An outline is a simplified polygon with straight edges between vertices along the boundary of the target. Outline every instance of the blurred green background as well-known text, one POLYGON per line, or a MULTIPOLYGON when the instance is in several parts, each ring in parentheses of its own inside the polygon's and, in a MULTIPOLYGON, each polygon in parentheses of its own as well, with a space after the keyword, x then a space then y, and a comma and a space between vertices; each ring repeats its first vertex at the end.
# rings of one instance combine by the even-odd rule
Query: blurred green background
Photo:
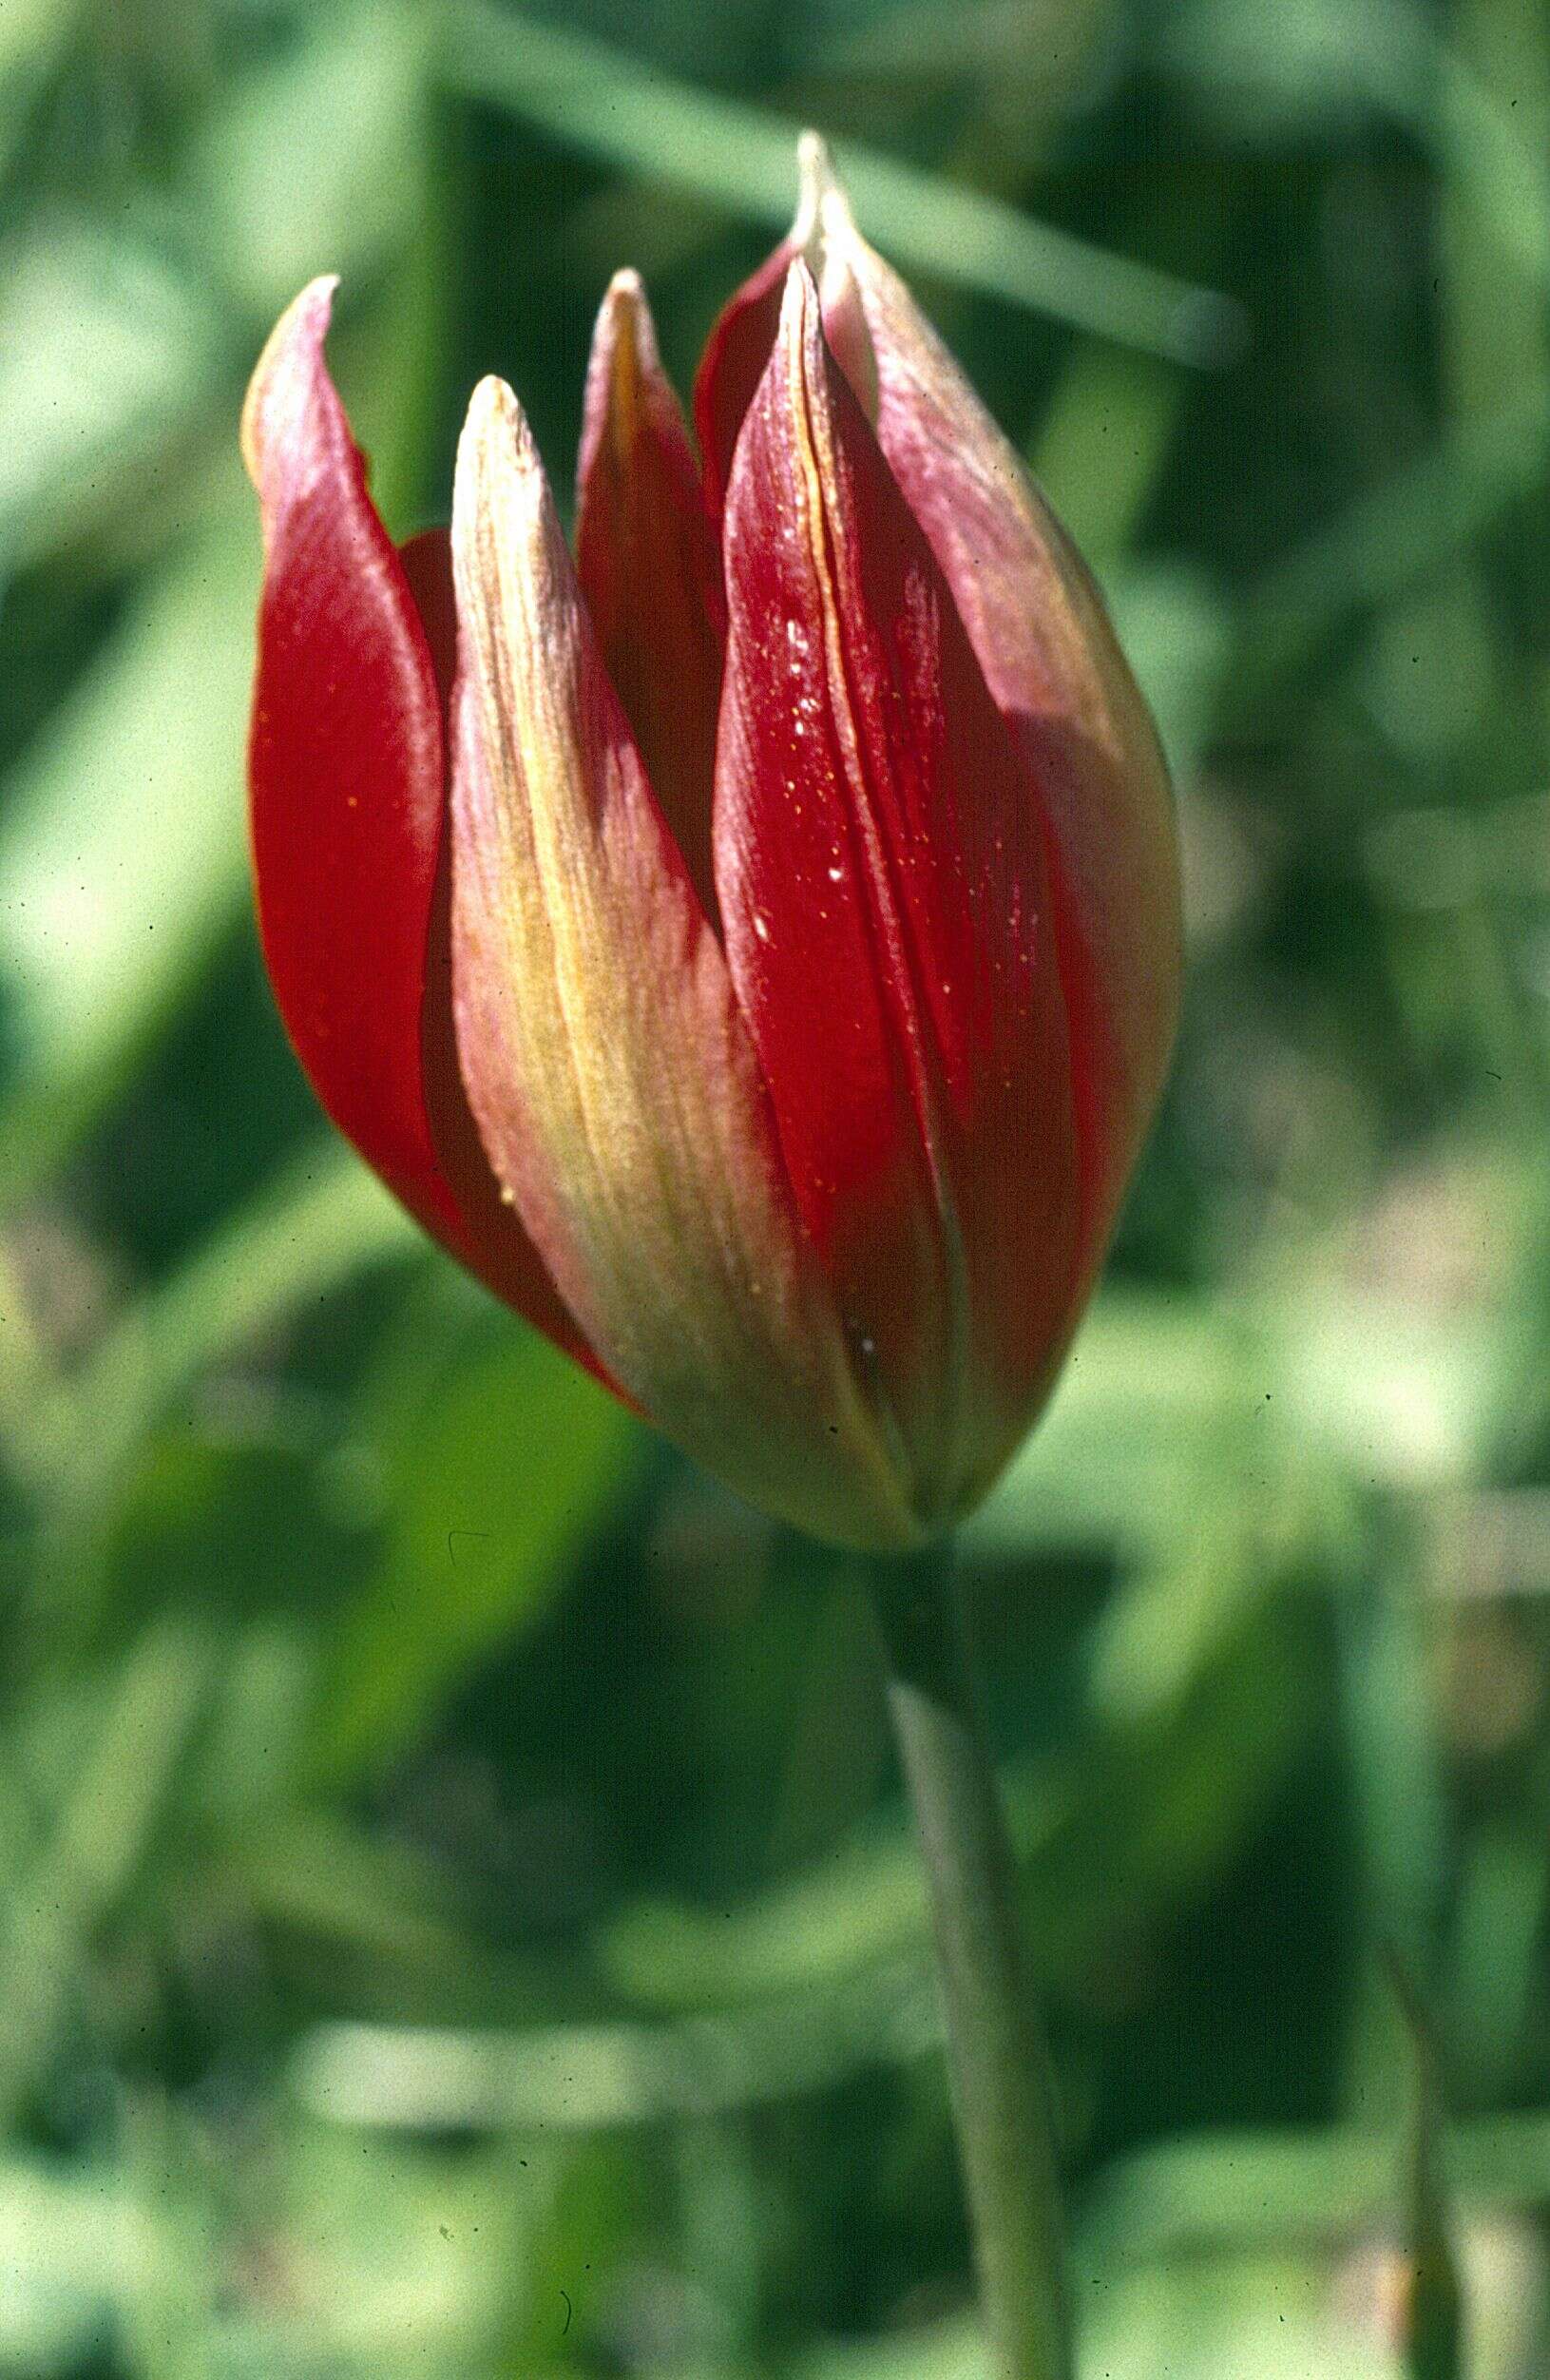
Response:
POLYGON ((565 11, 347 0, 5 0, 0 38, 0 2371, 26 2380, 976 2379, 967 2262, 916 1882, 863 1617, 836 1569, 818 1567, 668 1453, 428 1249, 320 1123, 270 1008, 249 921, 240 780, 258 543, 234 445, 241 385, 275 314, 314 272, 345 276, 332 357, 396 531, 443 515, 465 392, 492 367, 515 383, 565 486, 592 313, 617 264, 643 269, 680 387, 717 305, 789 216, 796 126, 832 135, 867 227, 908 274, 1100 570, 1176 764, 1188 868, 1193 971, 1177 1072, 1105 1284, 1052 1413, 966 1544, 1065 2107, 1086 2380, 1392 2375, 1415 2059, 1385 1975, 1396 1951, 1430 2012, 1451 2118, 1444 2159, 1480 2380, 1543 2373, 1550 2161, 1550 29, 1522 0, 589 0, 565 11))

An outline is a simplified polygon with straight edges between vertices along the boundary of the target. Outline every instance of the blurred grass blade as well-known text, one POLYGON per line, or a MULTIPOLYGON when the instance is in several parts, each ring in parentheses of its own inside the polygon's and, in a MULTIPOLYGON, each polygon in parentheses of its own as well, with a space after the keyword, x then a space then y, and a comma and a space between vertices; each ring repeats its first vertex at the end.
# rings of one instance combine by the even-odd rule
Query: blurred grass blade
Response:
MULTIPOLYGON (((1284 2249, 1294 2241, 1338 2241, 1367 2232, 1393 2233, 1394 2159, 1392 2137, 1373 2126, 1343 2125, 1322 2129, 1223 2130, 1144 2148, 1111 2167, 1090 2200, 1080 2260, 1091 2269, 1140 2266, 1198 2255, 1215 2247, 1284 2249)), ((1465 2120, 1453 2126, 1449 2165, 1455 2199, 1464 2209, 1535 2209, 1550 2198, 1550 2115, 1539 2113, 1465 2120)))
POLYGON ((113 2275, 124 2266, 148 2262, 156 2253, 154 2216, 136 2198, 131 2182, 114 2160, 90 2157, 67 2163, 29 2154, 9 2156, 0 2167, 0 2238, 6 2243, 5 2288, 0 2293, 0 2371, 9 2380, 33 2380, 87 2368, 112 2309, 113 2275))
MULTIPOLYGON (((1402 0, 1197 0, 1164 18, 1163 56, 1174 69, 1200 88, 1237 127, 1253 118, 1284 139, 1363 110, 1388 119, 1405 128, 1448 178, 1471 196, 1498 248, 1550 288, 1550 170, 1516 112, 1516 94, 1504 105, 1451 35, 1461 11, 1435 12, 1402 0)), ((1543 43, 1543 23, 1534 10, 1525 49, 1543 43)), ((1512 39, 1514 10, 1499 7, 1500 29, 1512 39)))
POLYGON ((415 1224, 349 1148, 322 1140, 226 1223, 165 1282, 148 1293, 100 1345, 67 1407, 54 1421, 69 1430, 91 1476, 108 1471, 201 1371, 259 1333, 284 1320, 298 1304, 324 1295, 366 1267, 425 1245, 415 1224))
POLYGON ((427 1392, 402 1419, 396 1453, 395 1507, 383 1565, 349 1613, 322 1700, 316 1751, 325 1770, 392 1760, 437 1696, 481 1654, 542 1607, 564 1575, 564 1566, 618 1488, 638 1431, 629 1414, 575 1365, 524 1327, 502 1320, 498 1343, 481 1359, 422 1384, 427 1392))
POLYGON ((87 13, 86 0, 10 0, 0 11, 0 175, 10 170, 12 155, 24 137, 31 112, 68 52, 87 13))
MULTIPOLYGON (((165 191, 136 190, 108 215, 49 202, 22 215, 0 247, 0 565, 26 567, 67 547, 102 566, 122 541, 137 553, 182 526, 190 494, 213 451, 231 455, 242 380, 274 317, 311 275, 327 266, 354 280, 412 251, 440 204, 429 172, 425 19, 414 8, 363 0, 309 15, 297 43, 222 85, 218 105, 197 123, 165 191)), ((19 39, 29 10, 0 10, 0 155, 6 136, 7 40, 19 39)), ((69 25, 66 0, 54 0, 60 25, 69 25)), ((392 385, 396 359, 388 356, 381 376, 392 385)))
MULTIPOLYGON (((1307 1718, 1293 1678, 1292 1623, 1274 1602, 1259 1608, 1246 1596, 1228 1626, 1193 1632, 1197 1668, 1164 1711, 1096 1711, 1075 1757, 1005 1762, 1001 1778, 1028 1911, 1031 1954, 1049 1989, 1078 1989, 1084 1959, 1123 1931, 1132 1911, 1164 1897, 1182 1903, 1283 1777, 1307 1718)), ((625 1905, 599 1939, 598 1962, 616 1987, 644 2006, 698 2012, 832 1987, 908 1957, 927 1960, 928 1922, 921 1875, 898 1814, 734 1909, 650 1896, 625 1905)), ((1151 1599, 1145 1576, 1132 1591, 1151 1599)))
POLYGON ((101 1717, 76 1759, 67 1793, 38 1842, 33 1858, 11 1882, 0 1910, 0 1999, 6 2013, 0 2031, 0 2122, 11 2121, 49 2053, 69 1995, 79 1987, 91 1936, 130 1888, 214 1674, 214 1651, 180 1616, 153 1622, 124 1661, 104 1700, 101 1717))
POLYGON ((1550 177, 1543 163, 1550 152, 1550 52, 1537 10, 1494 0, 1460 0, 1452 14, 1453 49, 1439 64, 1446 174, 1438 195, 1437 245, 1443 270, 1439 307, 1445 381, 1453 412, 1465 419, 1486 420, 1499 410, 1503 389, 1513 389, 1550 412, 1550 325, 1543 298, 1550 284, 1550 177))
POLYGON ((427 13, 393 0, 353 0, 353 4, 302 12, 297 41, 232 84, 223 105, 197 126, 180 190, 224 285, 264 326, 308 278, 325 267, 350 278, 408 249, 431 199, 426 117, 427 13))
POLYGON ((1507 406, 1494 420, 1439 441, 1311 536, 1267 574, 1239 609, 1240 661, 1229 677, 1235 710, 1246 715, 1273 685, 1308 662, 1330 635, 1354 614, 1391 600, 1490 529, 1505 510, 1542 483, 1550 461, 1550 421, 1537 399, 1526 406, 1507 406))
POLYGON ((928 2330, 911 2326, 895 2338, 831 2345, 794 2364, 791 2380, 985 2380, 985 2348, 978 2321, 956 2320, 930 2324, 928 2330))
POLYGON ((234 494, 150 585, 109 646, 12 774, 0 835, 0 981, 14 1056, 0 1115, 0 1196, 13 1199, 35 1186, 124 1079, 240 912, 246 867, 240 788, 258 573, 257 539, 249 503, 234 494))
MULTIPOLYGON (((445 1872, 413 1847, 373 1835, 350 1816, 287 1798, 232 1830, 226 1849, 230 1875, 255 1912, 279 1935, 301 1939, 313 1958, 342 1946, 376 1972, 429 1977, 445 1989, 450 1978, 482 1974, 479 1952, 458 1916, 445 1872)), ((518 1995, 504 1967, 496 1987, 508 2006, 518 1995)))
POLYGON ((88 528, 130 491, 144 505, 149 477, 221 382, 220 326, 206 298, 151 241, 82 213, 48 209, 12 236, 0 255, 0 415, 7 427, 0 451, 0 565, 13 569, 88 528))
MULTIPOLYGON (((1506 258, 1544 294, 1550 293, 1550 167, 1516 116, 1517 93, 1505 105, 1455 48, 1432 34, 1430 42, 1430 85, 1436 93, 1437 140, 1443 165, 1450 181, 1468 196, 1483 225, 1487 227, 1498 259, 1506 258)), ((1543 28, 1539 28, 1539 63, 1542 67, 1543 28)))
MULTIPOLYGON (((762 109, 671 78, 637 59, 581 34, 512 13, 487 0, 459 0, 443 16, 442 68, 453 88, 523 116, 553 137, 620 170, 673 187, 725 209, 738 219, 783 233, 794 214, 796 124, 784 124, 762 109)), ((1002 202, 847 141, 838 160, 862 222, 900 267, 932 275, 1125 344, 1196 365, 1219 362, 1241 343, 1243 320, 1235 302, 1028 218, 1002 202)))
POLYGON ((1462 2287, 1451 2239, 1440 2165, 1444 2117, 1436 2042, 1403 1964, 1396 1957, 1390 1961, 1391 1978, 1400 2006, 1413 2071, 1413 2102, 1406 2165, 1406 2269, 1400 2315, 1401 2344, 1410 2380, 1462 2380, 1464 2370, 1463 2344, 1464 2313, 1462 2287))
POLYGON ((292 2082, 305 2105, 332 2121, 390 2130, 534 2129, 603 2130, 622 2125, 679 2121, 831 2088, 860 2070, 913 2063, 936 2047, 941 2026, 928 1968, 918 1961, 892 1967, 816 1996, 802 1991, 753 2008, 664 2024, 562 2025, 521 2032, 354 2024, 327 2024, 302 2039, 293 2065, 292 2082))

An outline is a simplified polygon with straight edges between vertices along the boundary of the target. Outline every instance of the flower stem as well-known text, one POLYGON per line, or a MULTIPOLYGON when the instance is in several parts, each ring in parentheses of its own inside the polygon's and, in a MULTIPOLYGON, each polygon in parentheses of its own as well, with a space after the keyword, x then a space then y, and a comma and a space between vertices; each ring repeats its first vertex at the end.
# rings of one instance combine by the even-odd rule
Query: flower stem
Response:
POLYGON ((938 1547, 906 1559, 868 1563, 868 1580, 883 1631, 891 1718, 928 1873, 960 2151, 995 2380, 1070 2380, 1074 2369, 1049 2063, 1025 1965, 1016 1909, 1015 1874, 1005 1820, 981 1717, 966 1619, 947 1547, 938 1547))

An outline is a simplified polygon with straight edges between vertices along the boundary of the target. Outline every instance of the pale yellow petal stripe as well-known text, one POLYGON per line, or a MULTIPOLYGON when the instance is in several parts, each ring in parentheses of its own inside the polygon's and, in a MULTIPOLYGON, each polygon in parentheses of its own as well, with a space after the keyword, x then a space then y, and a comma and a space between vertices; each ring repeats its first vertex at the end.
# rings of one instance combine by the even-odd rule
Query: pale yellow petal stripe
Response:
POLYGON ((855 1383, 836 1315, 786 1194, 767 1097, 720 950, 664 825, 597 649, 529 430, 509 390, 488 379, 476 391, 459 451, 452 532, 461 644, 453 816, 453 964, 460 1054, 470 1101, 492 1163, 583 1329, 615 1375, 671 1437, 751 1500, 819 1534, 860 1545, 906 1544, 916 1531, 855 1383))

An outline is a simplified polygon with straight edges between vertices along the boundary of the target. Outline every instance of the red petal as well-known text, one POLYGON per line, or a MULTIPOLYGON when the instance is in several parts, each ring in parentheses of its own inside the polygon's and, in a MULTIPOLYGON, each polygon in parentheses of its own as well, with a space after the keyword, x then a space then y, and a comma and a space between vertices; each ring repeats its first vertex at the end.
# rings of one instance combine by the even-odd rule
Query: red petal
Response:
POLYGON ((912 1454, 920 1507, 945 1514, 981 1491, 1025 1429, 1068 1335, 1081 1216, 1066 1022, 1050 926, 1051 900, 1039 815, 1013 741, 995 708, 935 558, 901 496, 856 399, 824 345, 813 278, 801 264, 790 272, 779 337, 740 433, 724 524, 730 625, 717 796, 717 866, 728 956, 772 1091, 793 1182, 858 1348, 869 1353, 912 1454))
POLYGON ((608 675, 622 704, 649 778, 708 913, 715 916, 710 848, 715 742, 725 626, 718 550, 681 411, 661 366, 645 295, 636 274, 616 276, 600 313, 587 379, 578 478, 577 569, 608 675))
POLYGON ((842 192, 832 182, 819 202, 825 270, 840 264, 858 298, 876 367, 878 440, 904 497, 940 563, 993 696, 1023 749, 1048 829, 1056 929, 1075 1046, 1084 1166, 1091 1184, 1087 1268, 1095 1271, 1164 1078, 1177 1014, 1181 959, 1177 853, 1171 791, 1155 730, 1087 569, 1038 489, 897 276, 856 232, 842 192))
POLYGON ((792 233, 736 292, 712 327, 697 374, 693 395, 693 413, 704 464, 706 491, 713 512, 718 517, 725 499, 737 440, 746 413, 768 363, 778 326, 785 281, 792 260, 800 254, 807 228, 799 220, 792 233))
POLYGON ((444 1053, 450 1050, 450 1006, 446 985, 447 891, 441 863, 447 780, 442 706, 428 625, 446 662, 450 651, 446 542, 421 541, 402 559, 383 528, 322 352, 335 283, 321 279, 306 289, 278 323, 258 366, 243 416, 243 450, 262 506, 265 561, 249 760, 252 832, 261 943, 275 993, 297 1053, 327 1113, 423 1225, 527 1318, 587 1361, 577 1332, 532 1246, 499 1199, 444 1053), (434 1084, 438 1132, 433 1140, 427 1096, 434 1084), (423 619, 411 582, 427 599, 423 619))

